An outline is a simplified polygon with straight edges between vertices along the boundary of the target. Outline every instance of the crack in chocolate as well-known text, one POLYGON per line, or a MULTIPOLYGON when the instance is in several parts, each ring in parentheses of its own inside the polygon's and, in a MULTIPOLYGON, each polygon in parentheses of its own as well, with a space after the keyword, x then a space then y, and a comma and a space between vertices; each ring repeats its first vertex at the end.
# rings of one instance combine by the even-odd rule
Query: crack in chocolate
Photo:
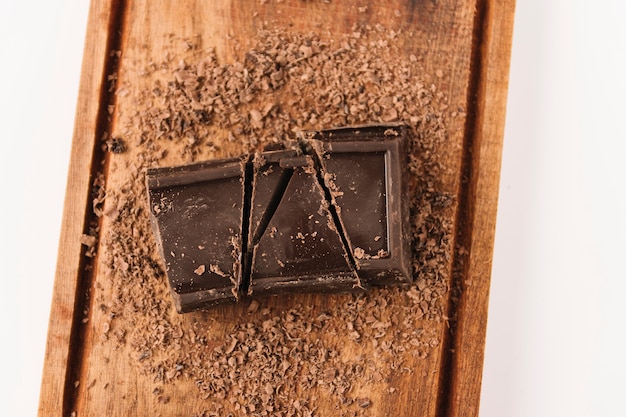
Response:
POLYGON ((250 247, 253 248, 258 243, 265 232, 269 223, 280 203, 288 186, 294 171, 290 167, 282 172, 277 186, 273 194, 269 205, 266 209, 256 230, 250 242, 250 247))
POLYGON ((403 201, 402 148, 395 126, 365 126, 361 128, 345 128, 301 134, 293 148, 262 152, 246 157, 212 161, 179 167, 148 169, 146 182, 150 199, 151 217, 178 311, 184 312, 229 300, 236 301, 253 294, 273 294, 289 291, 308 291, 335 292, 363 290, 370 285, 384 285, 411 282, 410 231, 408 224, 408 208, 403 201), (227 241, 233 242, 235 263, 226 271, 223 258, 227 241), (165 198, 172 203, 172 210, 160 210, 157 203, 165 198), (355 242, 369 250, 354 246, 355 242), (349 222, 341 217, 347 213, 349 222), (223 282, 227 275, 231 283, 223 282))
POLYGON ((250 223, 250 216, 252 197, 252 181, 254 173, 252 162, 252 155, 247 160, 245 165, 243 182, 244 184, 244 201, 242 211, 242 250, 241 259, 242 277, 240 285, 241 292, 245 294, 247 292, 249 284, 249 273, 251 265, 251 255, 249 252, 249 243, 248 238, 250 223))
POLYGON ((350 265, 353 271, 357 272, 357 283, 356 287, 360 288, 364 288, 363 284, 358 273, 358 266, 355 259, 347 236, 345 232, 335 200, 332 195, 330 188, 326 184, 325 178, 326 172, 321 160, 323 156, 316 151, 316 147, 311 146, 304 141, 300 143, 304 153, 308 151, 313 158, 316 170, 316 174, 318 182, 324 192, 335 227, 340 237, 350 265))

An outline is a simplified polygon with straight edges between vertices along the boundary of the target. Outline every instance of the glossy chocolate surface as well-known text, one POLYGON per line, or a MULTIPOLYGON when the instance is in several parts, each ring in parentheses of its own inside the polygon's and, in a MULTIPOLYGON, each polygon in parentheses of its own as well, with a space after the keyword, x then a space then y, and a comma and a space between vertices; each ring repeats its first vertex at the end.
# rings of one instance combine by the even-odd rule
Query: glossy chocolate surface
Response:
POLYGON ((263 152, 237 159, 226 159, 172 168, 157 168, 147 171, 147 181, 152 223, 178 311, 183 312, 226 301, 234 301, 242 297, 289 292, 329 292, 361 290, 369 286, 412 282, 409 216, 406 198, 406 155, 402 126, 365 126, 303 133, 299 145, 292 149, 263 152))
POLYGON ((412 282, 409 212, 409 204, 407 200, 407 169, 404 127, 400 126, 366 126, 358 128, 344 128, 311 133, 309 138, 322 163, 326 185, 331 192, 332 203, 336 206, 351 254, 354 258, 360 279, 367 285, 387 285, 412 282))
MULTIPOLYGON (((350 289, 359 285, 358 277, 350 263, 350 259, 331 213, 324 189, 319 182, 312 158, 308 156, 301 156, 296 158, 283 158, 279 162, 283 169, 273 171, 280 175, 284 175, 286 182, 282 195, 276 195, 276 207, 264 233, 251 249, 253 254, 251 266, 249 294, 257 293, 280 292, 290 289, 318 290, 322 291, 350 289)), ((257 207, 255 195, 266 191, 265 187, 257 187, 257 183, 263 183, 263 171, 256 171, 253 189, 253 200, 252 218, 255 218, 254 211, 257 207)))
POLYGON ((182 168, 150 169, 147 174, 150 207, 157 244, 164 261, 167 274, 177 310, 183 312, 208 304, 235 299, 241 280, 241 233, 243 222, 244 188, 244 165, 238 158, 194 165, 182 168))

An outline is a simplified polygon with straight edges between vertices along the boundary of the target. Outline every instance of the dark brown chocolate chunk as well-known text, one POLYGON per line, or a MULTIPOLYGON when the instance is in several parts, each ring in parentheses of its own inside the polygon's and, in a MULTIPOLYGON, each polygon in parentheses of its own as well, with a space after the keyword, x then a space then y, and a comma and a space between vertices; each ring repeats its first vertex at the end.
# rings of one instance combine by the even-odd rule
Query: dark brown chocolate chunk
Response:
POLYGON ((241 262, 244 195, 244 181, 245 165, 241 159, 229 159, 173 168, 159 168, 147 170, 147 180, 151 217, 158 246, 164 260, 167 273, 177 311, 183 312, 214 303, 236 299, 241 280, 241 262))
POLYGON ((286 188, 293 173, 293 169, 280 166, 280 160, 297 157, 300 154, 295 150, 278 150, 276 151, 265 152, 256 154, 253 161, 253 171, 250 216, 250 222, 248 240, 248 248, 252 248, 258 243, 275 211, 280 200, 284 194, 286 188))
POLYGON ((402 125, 392 126, 370 126, 336 129, 312 133, 307 136, 321 163, 325 184, 330 193, 332 203, 335 207, 359 275, 367 285, 385 285, 397 283, 407 283, 412 282, 409 213, 409 203, 406 199, 406 166, 405 137, 402 125))
POLYGON ((249 158, 219 160, 180 167, 149 169, 147 177, 152 223, 178 311, 183 312, 225 301, 234 301, 241 295, 273 294, 288 291, 341 291, 363 289, 363 285, 383 285, 411 282, 410 241, 406 195, 406 169, 403 128, 398 125, 336 129, 302 134, 299 149, 266 151, 249 158))
POLYGON ((290 290, 321 291, 333 291, 349 289, 359 286, 359 279, 351 265, 350 259, 330 210, 325 192, 319 181, 312 159, 308 156, 290 157, 284 154, 284 158, 272 161, 256 170, 252 196, 252 224, 256 224, 254 211, 261 207, 257 202, 257 194, 269 194, 266 183, 280 184, 271 195, 275 198, 271 217, 258 241, 254 238, 249 293, 275 293, 290 290), (283 180, 267 180, 273 176, 279 177, 283 180))

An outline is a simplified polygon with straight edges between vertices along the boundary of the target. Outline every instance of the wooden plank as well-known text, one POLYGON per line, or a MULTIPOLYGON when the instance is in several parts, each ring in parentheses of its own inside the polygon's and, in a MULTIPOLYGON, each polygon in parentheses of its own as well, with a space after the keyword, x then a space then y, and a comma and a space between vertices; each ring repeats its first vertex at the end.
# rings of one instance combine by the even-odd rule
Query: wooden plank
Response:
POLYGON ((67 386, 71 381, 70 368, 77 346, 75 323, 78 309, 80 310, 82 290, 84 248, 81 244, 81 236, 86 230, 88 220, 87 215, 91 201, 92 173, 95 147, 99 139, 98 135, 103 114, 102 99, 105 94, 108 51, 113 33, 111 29, 114 22, 115 2, 105 2, 93 1, 90 8, 77 106, 66 194, 59 246, 59 250, 44 363, 44 375, 41 388, 39 411, 40 416, 68 415, 66 394, 67 386))
MULTIPOLYGON (((192 370, 193 361, 208 360, 234 330, 274 321, 283 326, 291 308, 310 321, 331 311, 330 324, 304 337, 314 348, 332 352, 328 364, 356 373, 346 394, 354 403, 341 403, 336 392, 329 392, 327 383, 312 382, 311 389, 292 382, 281 395, 285 404, 308 400, 296 415, 313 409, 316 414, 411 415, 477 415, 487 302, 512 23, 513 2, 401 1, 368 4, 286 1, 271 3, 248 1, 116 1, 92 0, 59 256, 40 405, 40 415, 127 415, 131 414, 206 415, 211 411, 242 413, 233 388, 225 399, 197 387, 211 382, 211 377, 192 370), (129 266, 119 251, 141 252, 147 260, 152 255, 134 240, 150 241, 142 200, 133 194, 131 207, 122 207, 121 200, 141 178, 141 167, 152 154, 167 151, 157 163, 171 164, 242 153, 242 142, 228 140, 228 129, 217 127, 210 131, 214 146, 192 151, 174 142, 160 142, 147 153, 142 135, 155 135, 140 129, 147 94, 159 104, 160 90, 183 58, 192 64, 213 48, 219 62, 234 63, 254 42, 260 29, 282 27, 283 33, 314 33, 325 42, 337 43, 356 30, 354 24, 376 31, 379 24, 399 35, 390 41, 404 60, 417 56, 426 74, 432 74, 451 109, 446 117, 447 136, 436 159, 446 168, 438 177, 440 192, 458 198, 448 211, 456 231, 449 244, 463 249, 449 255, 447 285, 453 289, 442 295, 443 316, 414 319, 411 301, 403 292, 361 298, 304 294, 260 300, 269 315, 246 313, 247 306, 223 306, 210 311, 179 316, 158 306, 169 296, 158 273, 148 271, 136 287, 149 288, 149 294, 123 283, 124 268, 151 267, 145 260, 129 266), (390 346, 395 355, 386 354, 369 339, 371 328, 363 326, 364 341, 356 342, 346 337, 343 309, 358 313, 358 302, 395 302, 396 306, 379 308, 377 320, 393 323, 381 340, 396 344, 408 340, 408 331, 424 334, 437 343, 416 353, 424 338, 413 338, 415 352, 406 351, 404 345, 390 346), (96 174, 106 190, 105 215, 93 216, 91 195, 96 174), (79 239, 90 227, 98 229, 99 241, 96 258, 86 258, 79 239), (101 153, 102 135, 124 139, 126 149, 122 154, 101 153), (119 210, 131 210, 133 239, 121 235, 119 210), (204 335, 196 345, 181 341, 199 332, 204 335), (151 344, 149 360, 143 357, 142 342, 151 344), (149 296, 151 309, 147 313, 139 296, 149 296), (158 339, 166 325, 168 341, 158 339), (179 331, 180 341, 170 340, 179 331), (448 316, 454 332, 449 334, 448 316)), ((303 378, 306 372, 321 376, 305 362, 292 377, 303 378)), ((287 99, 278 93, 266 97, 287 107, 287 99)), ((256 397, 241 392, 238 398, 244 402, 256 397)), ((246 389, 257 388, 243 377, 246 389)), ((264 342, 260 335, 250 339, 264 342)))
POLYGON ((482 369, 488 310, 488 300, 495 230, 503 136, 504 130, 515 1, 487 1, 481 4, 477 16, 477 29, 480 33, 477 40, 476 75, 476 101, 472 124, 474 124, 468 170, 467 213, 459 241, 466 246, 466 257, 461 280, 462 294, 457 332, 454 339, 452 361, 446 416, 477 416, 479 410, 482 369))

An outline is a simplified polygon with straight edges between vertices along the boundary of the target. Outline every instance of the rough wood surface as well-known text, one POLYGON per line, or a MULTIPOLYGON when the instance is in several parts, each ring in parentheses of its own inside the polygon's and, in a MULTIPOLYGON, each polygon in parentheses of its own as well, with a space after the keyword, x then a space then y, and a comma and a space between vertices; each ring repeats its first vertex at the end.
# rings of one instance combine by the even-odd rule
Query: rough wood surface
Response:
POLYGON ((70 365, 74 360, 73 356, 81 347, 76 339, 75 324, 77 303, 82 296, 83 257, 84 249, 80 242, 80 238, 84 231, 88 220, 86 215, 91 199, 90 195, 95 145, 103 114, 102 101, 106 86, 104 81, 107 74, 107 60, 111 36, 110 26, 113 20, 111 3, 94 1, 91 5, 86 39, 70 161, 66 194, 59 246, 59 253, 53 291, 53 300, 51 310, 40 398, 39 414, 43 416, 50 415, 65 415, 68 381, 71 380, 70 365))
POLYGON ((514 1, 498 2, 482 2, 477 10, 477 38, 474 62, 475 84, 472 88, 475 92, 469 142, 465 147, 471 151, 467 161, 466 174, 468 178, 466 204, 457 226, 460 230, 459 239, 469 249, 460 282, 463 296, 458 307, 459 317, 449 372, 450 383, 447 387, 446 416, 477 416, 479 410, 485 335, 487 323, 488 300, 498 197, 502 144, 506 108, 513 21, 514 1))
MULTIPOLYGON (((366 398, 368 404, 341 406, 318 386, 315 390, 314 415, 382 415, 475 416, 478 411, 487 307, 506 97, 514 2, 441 0, 372 2, 270 1, 223 0, 211 2, 197 0, 177 1, 155 0, 118 1, 92 0, 88 27, 73 145, 39 410, 39 416, 154 415, 201 416, 220 406, 223 413, 243 414, 228 399, 200 398, 195 380, 182 379, 166 384, 155 381, 154 375, 141 369, 130 343, 113 344, 103 336, 102 328, 109 326, 111 313, 101 306, 117 293, 107 273, 107 247, 99 247, 95 261, 85 257, 81 237, 94 224, 91 196, 96 173, 101 172, 111 193, 128 183, 129 168, 141 155, 132 149, 114 158, 102 151, 101 135, 123 136, 134 111, 133 93, 120 95, 122 88, 137 91, 151 88, 156 77, 140 71, 167 56, 186 56, 185 39, 199 41, 203 50, 213 49, 221 62, 237 61, 259 29, 276 24, 302 33, 315 32, 337 42, 356 25, 384 25, 387 29, 412 33, 411 40, 398 46, 402 56, 418 56, 425 72, 436 75, 439 90, 461 115, 447 119, 448 142, 441 157, 448 170, 441 176, 444 191, 456 197, 454 220, 454 252, 449 261, 451 291, 446 295, 444 316, 455 320, 420 320, 420 331, 433 333, 440 342, 423 357, 407 355, 400 370, 390 372, 383 380, 363 378, 351 387, 353 398, 366 398)), ((171 318, 190 329, 198 322, 209 323, 214 337, 227 337, 228 330, 247 319, 246 306, 224 306, 209 312, 171 318)), ((281 312, 295 306, 311 306, 313 316, 349 301, 349 296, 296 295, 263 301, 263 308, 281 312)), ((374 369, 390 368, 368 343, 349 343, 345 335, 334 333, 316 336, 346 359, 363 356, 374 369)), ((221 154, 241 151, 217 133, 221 154)), ((115 226, 105 215, 96 222, 102 237, 115 226)), ((170 165, 186 161, 172 152, 165 160, 170 165)), ((301 396, 300 390, 284 393, 293 403, 301 396)))

